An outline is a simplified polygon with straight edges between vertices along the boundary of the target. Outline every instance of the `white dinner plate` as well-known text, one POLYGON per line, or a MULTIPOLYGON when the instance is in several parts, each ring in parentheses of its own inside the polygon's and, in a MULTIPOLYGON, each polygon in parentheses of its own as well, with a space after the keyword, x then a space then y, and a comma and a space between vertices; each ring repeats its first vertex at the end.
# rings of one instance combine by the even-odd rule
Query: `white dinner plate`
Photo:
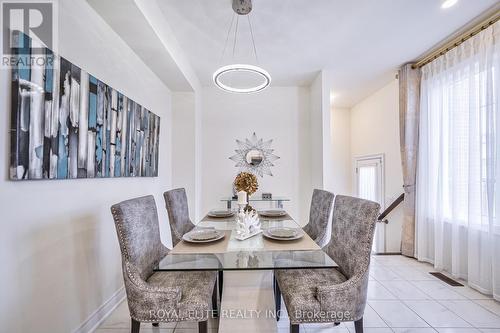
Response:
POLYGON ((282 217, 287 215, 285 214, 287 214, 285 210, 266 210, 258 212, 260 213, 258 214, 265 217, 282 217))
POLYGON ((296 229, 292 228, 281 227, 277 227, 275 228, 271 228, 264 230, 263 235, 268 238, 275 240, 286 241, 292 240, 296 240, 301 238, 305 235, 304 234, 303 230, 299 228, 296 229))
POLYGON ((183 240, 194 243, 204 243, 216 241, 221 239, 225 237, 225 233, 219 230, 211 229, 197 229, 192 231, 191 231, 183 235, 183 240))
POLYGON ((234 212, 229 210, 212 210, 214 211, 210 211, 207 215, 210 217, 219 217, 221 218, 226 217, 230 217, 234 215, 234 212))
POLYGON ((291 238, 296 236, 298 232, 297 229, 293 228, 283 227, 273 227, 275 228, 270 228, 268 229, 268 233, 273 236, 279 238, 291 238))

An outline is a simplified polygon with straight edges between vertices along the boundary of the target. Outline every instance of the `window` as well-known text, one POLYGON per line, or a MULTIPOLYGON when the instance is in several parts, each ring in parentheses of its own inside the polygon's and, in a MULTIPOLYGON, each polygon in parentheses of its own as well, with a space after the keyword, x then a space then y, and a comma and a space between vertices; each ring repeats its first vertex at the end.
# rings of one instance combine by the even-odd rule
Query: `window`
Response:
MULTIPOLYGON (((450 76, 450 82, 436 85, 432 90, 430 104, 432 110, 436 113, 435 122, 433 130, 440 133, 442 144, 434 147, 439 150, 433 153, 439 154, 442 161, 441 170, 442 190, 443 218, 447 220, 462 224, 472 224, 478 227, 487 226, 490 215, 498 225, 495 216, 495 206, 492 202, 488 203, 488 189, 493 190, 495 185, 495 177, 488 177, 487 164, 489 159, 495 158, 496 134, 491 123, 496 121, 495 105, 496 83, 493 79, 492 98, 488 98, 486 86, 487 77, 493 77, 494 67, 483 71, 473 72, 468 67, 450 76)), ((477 70, 478 65, 472 67, 477 70)))
POLYGON ((496 283, 500 274, 500 224, 497 213, 500 203, 500 135, 499 103, 500 55, 500 21, 492 25, 422 68, 417 175, 416 200, 416 225, 417 255, 419 259, 433 262, 437 269, 448 271, 453 275, 467 280, 469 285, 485 293, 500 295, 500 285, 496 283))

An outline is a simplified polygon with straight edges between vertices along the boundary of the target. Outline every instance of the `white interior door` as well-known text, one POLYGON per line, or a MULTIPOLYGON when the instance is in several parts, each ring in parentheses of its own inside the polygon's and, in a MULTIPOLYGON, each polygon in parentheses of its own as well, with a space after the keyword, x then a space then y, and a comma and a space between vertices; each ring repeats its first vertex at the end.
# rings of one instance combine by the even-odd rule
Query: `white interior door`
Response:
MULTIPOLYGON (((357 197, 377 202, 384 208, 384 155, 371 155, 369 156, 363 156, 355 158, 355 172, 356 194, 357 197)), ((385 224, 381 223, 377 223, 374 242, 373 245, 373 251, 377 253, 385 252, 385 224)))

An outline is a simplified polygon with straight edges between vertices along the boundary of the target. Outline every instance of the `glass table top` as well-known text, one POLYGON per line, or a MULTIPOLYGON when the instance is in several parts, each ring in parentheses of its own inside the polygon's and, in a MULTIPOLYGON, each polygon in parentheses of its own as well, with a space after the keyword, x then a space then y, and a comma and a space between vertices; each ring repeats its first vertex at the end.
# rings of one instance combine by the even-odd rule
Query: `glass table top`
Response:
MULTIPOLYGON (((227 233, 225 246, 220 247, 223 243, 218 246, 216 242, 204 244, 198 244, 192 245, 183 241, 177 245, 168 255, 161 260, 154 271, 208 271, 294 269, 334 268, 338 265, 306 234, 301 240, 288 242, 273 241, 269 242, 260 234, 243 241, 237 240, 234 232, 236 216, 228 218, 206 218, 198 223, 197 228, 213 228, 227 233), (181 252, 180 247, 190 252, 181 252)), ((297 222, 287 216, 282 219, 266 218, 260 217, 261 226, 263 230, 274 227, 301 228, 297 222)))
POLYGON ((337 267, 337 265, 326 253, 321 250, 311 250, 307 251, 240 251, 212 254, 170 254, 162 259, 155 269, 155 271, 212 271, 257 270, 288 269, 306 269, 329 268, 337 267))

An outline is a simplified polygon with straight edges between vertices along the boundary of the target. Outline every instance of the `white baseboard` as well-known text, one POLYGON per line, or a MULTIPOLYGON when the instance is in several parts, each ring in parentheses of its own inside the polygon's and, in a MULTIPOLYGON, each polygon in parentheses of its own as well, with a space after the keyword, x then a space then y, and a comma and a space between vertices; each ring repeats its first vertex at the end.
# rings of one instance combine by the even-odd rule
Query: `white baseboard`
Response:
POLYGON ((73 331, 73 333, 90 333, 96 330, 99 325, 111 314, 124 299, 126 296, 124 287, 123 286, 115 292, 111 297, 89 316, 78 328, 73 331))

